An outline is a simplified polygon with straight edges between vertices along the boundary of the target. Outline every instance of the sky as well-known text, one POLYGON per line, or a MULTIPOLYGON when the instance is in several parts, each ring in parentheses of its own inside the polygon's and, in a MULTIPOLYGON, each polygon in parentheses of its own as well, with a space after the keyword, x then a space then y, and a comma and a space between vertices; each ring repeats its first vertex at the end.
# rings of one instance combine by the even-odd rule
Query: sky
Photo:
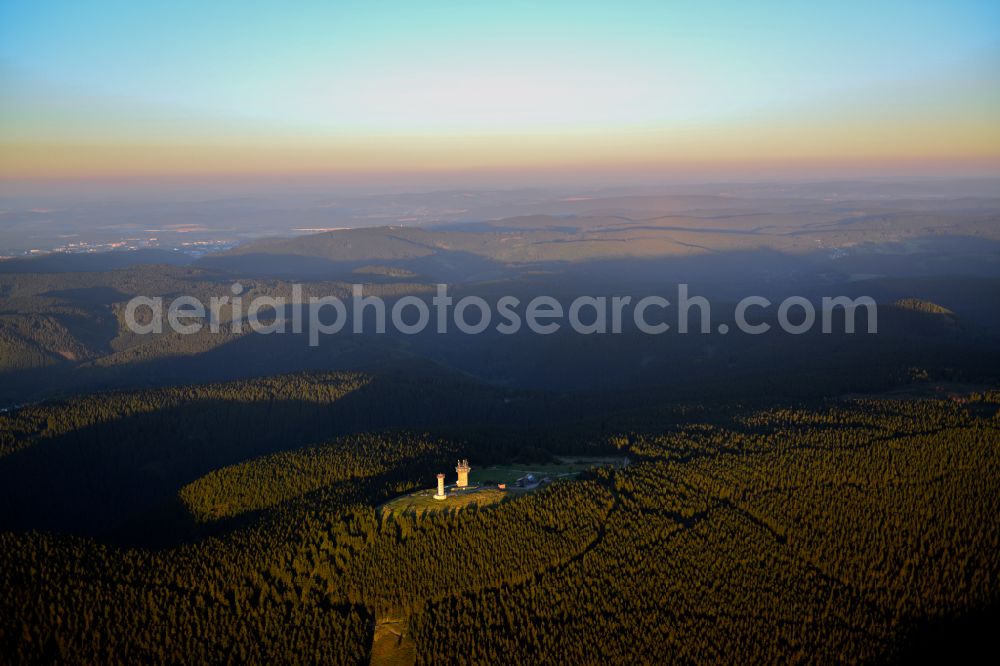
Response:
POLYGON ((445 1, 281 2, 65 2, 0 0, 0 180, 52 179, 340 175, 479 172, 533 175, 560 172, 753 174, 790 173, 997 173, 1000 169, 1000 2, 686 2, 617 0, 613 2, 449 2, 445 1))

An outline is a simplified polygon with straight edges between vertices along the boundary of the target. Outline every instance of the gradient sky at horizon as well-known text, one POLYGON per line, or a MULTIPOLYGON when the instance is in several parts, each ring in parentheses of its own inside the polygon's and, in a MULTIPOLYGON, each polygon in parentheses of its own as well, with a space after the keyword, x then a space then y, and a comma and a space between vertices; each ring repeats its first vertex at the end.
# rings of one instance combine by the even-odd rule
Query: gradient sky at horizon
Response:
POLYGON ((925 2, 747 3, 625 2, 169 2, 3 2, 0 11, 0 177, 7 179, 119 177, 129 175, 348 173, 601 170, 783 170, 996 171, 1000 166, 1000 2, 925 2))

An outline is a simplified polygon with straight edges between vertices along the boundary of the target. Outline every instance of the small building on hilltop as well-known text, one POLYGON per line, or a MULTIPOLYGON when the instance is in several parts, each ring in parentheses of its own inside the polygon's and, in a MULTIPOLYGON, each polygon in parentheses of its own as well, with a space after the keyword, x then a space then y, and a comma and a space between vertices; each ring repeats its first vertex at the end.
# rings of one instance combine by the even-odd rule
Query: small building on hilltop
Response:
POLYGON ((458 461, 456 468, 457 478, 456 487, 463 488, 468 486, 468 475, 471 470, 471 468, 467 459, 463 459, 458 461))
POLYGON ((432 497, 436 500, 443 500, 447 498, 447 496, 445 493, 445 483, 444 485, 445 476, 442 472, 437 475, 437 493, 432 497))

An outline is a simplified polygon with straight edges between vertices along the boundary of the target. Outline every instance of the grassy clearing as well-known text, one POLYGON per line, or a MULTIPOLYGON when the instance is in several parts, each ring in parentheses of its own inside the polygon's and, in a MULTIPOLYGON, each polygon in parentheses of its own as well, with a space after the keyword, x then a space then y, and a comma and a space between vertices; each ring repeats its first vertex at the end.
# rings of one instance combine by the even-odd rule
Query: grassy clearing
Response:
POLYGON ((422 490, 390 501, 380 507, 383 515, 387 513, 420 515, 426 512, 433 512, 445 510, 452 511, 461 510, 475 504, 480 508, 496 504, 511 496, 511 493, 489 487, 471 488, 459 491, 449 488, 447 492, 448 497, 444 500, 434 500, 435 489, 422 490))
POLYGON ((416 645, 410 635, 408 627, 408 617, 402 616, 396 618, 380 619, 375 626, 369 663, 373 666, 412 666, 416 661, 416 645))
POLYGON ((612 466, 621 467, 627 465, 627 459, 622 457, 574 456, 563 456, 558 458, 559 463, 519 465, 501 465, 478 469, 473 469, 470 473, 470 482, 479 484, 496 483, 505 483, 510 484, 529 473, 534 474, 537 478, 548 477, 556 478, 576 475, 583 471, 602 466, 612 466))
POLYGON ((427 488, 386 502, 380 509, 383 515, 390 513, 398 515, 419 515, 442 511, 458 511, 473 505, 481 508, 497 504, 505 500, 514 498, 535 489, 521 489, 510 487, 517 480, 530 473, 538 479, 549 477, 553 479, 570 478, 586 470, 602 466, 624 467, 628 462, 625 457, 578 456, 561 456, 558 463, 495 466, 479 469, 473 468, 469 476, 471 486, 466 489, 447 488, 447 500, 434 500, 435 488, 427 488), (500 490, 494 486, 498 483, 508 484, 507 490, 500 490))

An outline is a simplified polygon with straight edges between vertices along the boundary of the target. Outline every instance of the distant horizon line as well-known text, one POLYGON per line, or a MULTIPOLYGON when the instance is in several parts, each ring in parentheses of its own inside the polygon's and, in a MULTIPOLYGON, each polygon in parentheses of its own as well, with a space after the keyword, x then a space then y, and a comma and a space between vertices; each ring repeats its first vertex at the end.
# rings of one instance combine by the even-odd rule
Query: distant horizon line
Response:
POLYGON ((379 172, 329 171, 216 173, 108 174, 14 177, 0 176, 0 197, 40 194, 47 190, 62 189, 69 195, 75 190, 112 193, 117 190, 138 193, 145 189, 154 192, 174 189, 207 190, 226 188, 265 187, 270 191, 320 188, 351 191, 356 194, 381 194, 409 192, 496 191, 529 190, 549 188, 586 189, 645 189, 786 184, 791 185, 814 185, 864 183, 881 184, 973 183, 1000 180, 999 164, 986 168, 884 170, 838 169, 826 171, 797 169, 794 173, 779 171, 747 171, 735 169, 713 174, 692 170, 673 169, 660 171, 531 169, 420 171, 385 171, 379 172))

